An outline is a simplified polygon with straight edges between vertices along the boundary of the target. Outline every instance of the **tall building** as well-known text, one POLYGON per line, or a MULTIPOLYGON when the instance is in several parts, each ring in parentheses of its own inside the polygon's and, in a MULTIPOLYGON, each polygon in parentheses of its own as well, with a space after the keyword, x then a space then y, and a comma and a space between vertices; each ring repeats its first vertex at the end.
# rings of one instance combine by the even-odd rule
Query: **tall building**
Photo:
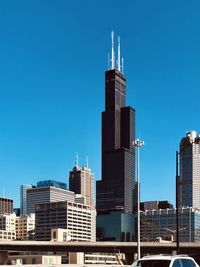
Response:
POLYGON ((13 211, 13 200, 8 198, 0 197, 0 215, 5 214, 11 214, 13 211))
POLYGON ((118 40, 118 65, 115 69, 114 44, 114 35, 112 32, 112 48, 111 69, 105 72, 105 110, 102 114, 102 180, 96 182, 96 202, 97 214, 101 214, 112 211, 118 211, 126 213, 133 213, 133 189, 135 178, 135 155, 134 148, 132 145, 133 140, 135 140, 135 110, 131 107, 126 105, 126 77, 121 70, 120 59, 120 48, 119 37, 118 40))
POLYGON ((24 216, 27 215, 27 190, 35 187, 35 186, 28 184, 24 184, 20 186, 20 215, 24 216))
POLYGON ((74 202, 75 200, 75 196, 74 192, 70 191, 55 187, 50 187, 40 187, 29 189, 27 191, 27 212, 28 214, 33 213, 35 213, 35 208, 36 204, 47 203, 63 201, 69 201, 74 202))
POLYGON ((192 207, 200 209, 200 138, 195 131, 191 131, 186 134, 186 137, 183 138, 180 143, 180 175, 178 184, 179 192, 179 207, 192 207))
POLYGON ((37 183, 37 187, 46 187, 51 186, 67 190, 67 184, 65 183, 54 180, 43 180, 45 181, 40 181, 37 183))
POLYGON ((95 206, 94 201, 94 174, 92 173, 90 168, 86 167, 79 168, 78 166, 75 166, 71 172, 70 170, 69 179, 69 190, 75 192, 75 194, 80 195, 83 197, 83 204, 91 206, 94 210, 95 206))

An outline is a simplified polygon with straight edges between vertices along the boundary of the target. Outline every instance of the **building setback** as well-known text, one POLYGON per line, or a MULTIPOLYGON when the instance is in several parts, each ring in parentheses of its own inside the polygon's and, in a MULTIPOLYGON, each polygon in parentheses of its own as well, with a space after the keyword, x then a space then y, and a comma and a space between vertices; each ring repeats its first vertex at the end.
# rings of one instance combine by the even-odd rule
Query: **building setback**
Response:
POLYGON ((35 205, 38 204, 43 203, 47 203, 63 201, 69 201, 74 202, 75 200, 75 196, 74 192, 50 186, 51 187, 45 187, 28 189, 27 192, 27 212, 28 214, 33 213, 35 213, 35 205))
POLYGON ((42 204, 36 204, 36 210, 35 239, 38 240, 51 240, 51 230, 57 228, 66 229, 70 231, 71 241, 96 241, 96 214, 95 210, 92 210, 91 207, 84 205, 67 201, 63 202, 59 202, 42 204))

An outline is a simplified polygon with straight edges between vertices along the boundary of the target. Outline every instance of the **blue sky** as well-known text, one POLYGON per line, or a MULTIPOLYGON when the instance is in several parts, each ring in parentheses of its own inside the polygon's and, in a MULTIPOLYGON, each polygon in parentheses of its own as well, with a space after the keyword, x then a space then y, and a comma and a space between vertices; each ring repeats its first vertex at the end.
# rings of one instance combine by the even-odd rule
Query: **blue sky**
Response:
POLYGON ((74 167, 75 153, 79 152, 79 164, 84 165, 86 155, 89 157, 89 165, 95 174, 96 179, 101 179, 101 113, 104 109, 104 72, 107 68, 107 55, 111 47, 110 31, 115 30, 115 38, 119 34, 121 38, 121 53, 124 58, 127 83, 127 103, 136 109, 137 136, 146 142, 141 151, 141 200, 169 200, 174 203, 175 187, 175 152, 181 139, 187 131, 193 129, 200 133, 199 107, 200 89, 200 1, 172 0, 165 1, 157 0, 133 0, 121 1, 107 0, 31 1, 0 1, 0 182, 0 195, 14 198, 15 206, 19 206, 19 185, 26 183, 36 184, 38 180, 55 179, 68 183, 68 172, 74 167))

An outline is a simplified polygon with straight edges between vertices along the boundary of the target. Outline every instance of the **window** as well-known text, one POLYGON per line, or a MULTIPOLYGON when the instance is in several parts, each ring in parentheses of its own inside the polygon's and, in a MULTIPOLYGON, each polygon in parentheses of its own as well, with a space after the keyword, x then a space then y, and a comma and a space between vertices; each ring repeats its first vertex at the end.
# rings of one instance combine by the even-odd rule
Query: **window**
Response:
POLYGON ((168 260, 160 260, 153 259, 149 260, 140 260, 136 262, 131 266, 134 267, 138 267, 136 266, 141 267, 168 267, 170 266, 170 262, 172 261, 168 260))

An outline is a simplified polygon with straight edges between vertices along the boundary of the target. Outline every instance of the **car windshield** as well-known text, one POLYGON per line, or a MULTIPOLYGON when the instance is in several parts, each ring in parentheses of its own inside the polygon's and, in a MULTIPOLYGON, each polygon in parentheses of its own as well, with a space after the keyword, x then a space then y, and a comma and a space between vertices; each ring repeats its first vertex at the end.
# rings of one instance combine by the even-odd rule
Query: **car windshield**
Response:
POLYGON ((155 259, 152 259, 148 260, 140 260, 133 263, 132 266, 133 267, 139 266, 140 267, 168 267, 170 266, 170 262, 172 261, 168 260, 163 260, 155 259))

